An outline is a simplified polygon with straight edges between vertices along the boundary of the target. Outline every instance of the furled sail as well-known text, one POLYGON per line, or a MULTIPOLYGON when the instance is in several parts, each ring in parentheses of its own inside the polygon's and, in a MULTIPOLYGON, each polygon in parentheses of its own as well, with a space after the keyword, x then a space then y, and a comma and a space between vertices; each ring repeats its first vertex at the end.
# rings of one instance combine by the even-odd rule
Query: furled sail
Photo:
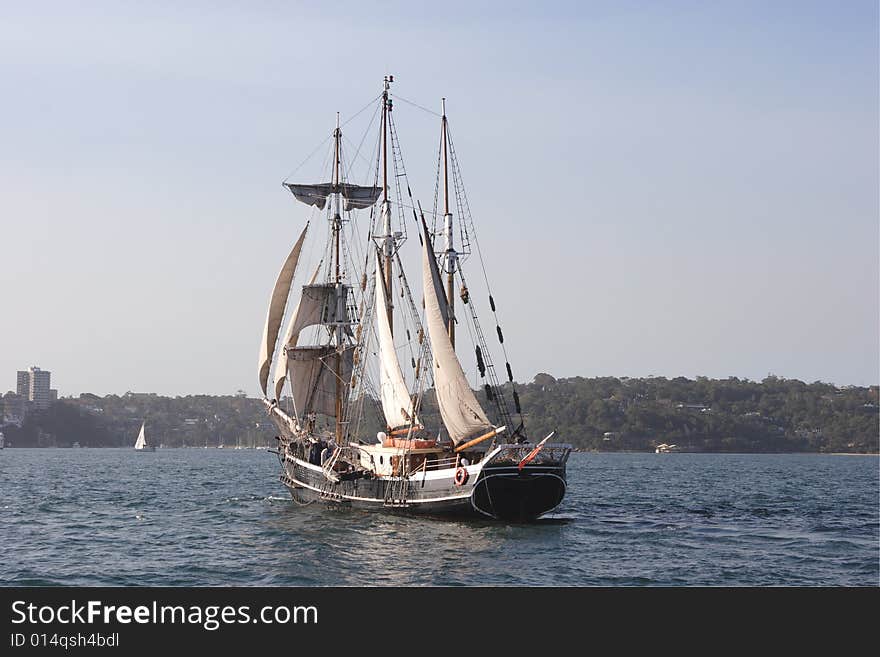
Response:
POLYGON ((387 307, 388 300, 381 262, 377 253, 376 262, 376 307, 377 329, 380 355, 379 359, 380 371, 380 393, 381 403, 388 427, 394 429, 417 422, 411 418, 412 402, 400 366, 394 346, 392 331, 388 321, 387 307))
POLYGON ((361 186, 343 183, 336 185, 331 183, 311 184, 295 184, 285 183, 286 187, 292 192, 296 199, 308 205, 316 206, 320 209, 324 209, 328 196, 333 193, 340 193, 344 200, 344 211, 367 208, 374 204, 382 193, 384 188, 369 186, 361 186))
POLYGON ((345 200, 344 209, 346 211, 357 209, 364 209, 373 205, 378 199, 383 192, 383 187, 364 186, 360 186, 348 184, 341 184, 341 194, 345 200))
POLYGON ((144 449, 146 445, 145 432, 145 423, 142 423, 134 448, 139 450, 144 449))
POLYGON ((336 390, 337 382, 336 365, 337 353, 340 358, 339 374, 341 398, 344 403, 348 395, 353 365, 353 345, 342 346, 340 352, 335 344, 322 346, 300 346, 287 349, 288 377, 291 381, 294 403, 299 414, 314 412, 329 416, 336 417, 336 390))
POLYGON ((320 209, 324 209, 327 198, 331 192, 333 186, 331 183, 317 184, 294 184, 284 183, 293 194, 297 200, 308 205, 316 206, 320 209))
POLYGON ((307 223, 299 238, 287 258, 278 276, 272 293, 262 340, 259 361, 259 380, 264 396, 266 395, 269 372, 279 331, 291 285, 301 250, 308 228, 307 223))
MULTIPOLYGON (((298 341, 299 335, 301 329, 296 329, 302 304, 300 300, 292 313, 282 340, 281 345, 282 353, 276 365, 275 390, 275 399, 280 400, 286 379, 287 367, 287 361, 286 350, 290 347, 295 347, 298 341)), ((319 264, 316 268, 308 284, 310 286, 314 284, 320 272, 321 265, 319 264)))
POLYGON ((436 397, 442 419, 453 442, 458 444, 468 437, 488 431, 492 426, 476 398, 458 361, 447 332, 447 322, 444 311, 446 305, 439 300, 445 298, 427 227, 423 220, 423 284, 426 322, 433 354, 433 371, 436 397))

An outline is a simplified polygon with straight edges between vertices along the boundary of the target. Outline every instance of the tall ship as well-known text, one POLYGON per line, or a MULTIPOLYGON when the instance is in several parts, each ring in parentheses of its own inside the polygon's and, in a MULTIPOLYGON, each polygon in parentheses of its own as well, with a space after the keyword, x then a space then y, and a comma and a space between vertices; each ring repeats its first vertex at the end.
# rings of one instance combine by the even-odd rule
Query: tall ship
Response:
POLYGON ((276 451, 281 468, 280 479, 296 502, 431 515, 465 515, 511 521, 531 521, 553 510, 564 500, 570 444, 551 442, 553 433, 533 443, 526 430, 516 385, 462 181, 443 100, 433 209, 426 214, 410 192, 393 113, 392 76, 386 76, 370 125, 360 142, 377 126, 373 155, 368 161, 358 147, 354 155, 369 164, 364 185, 350 181, 351 166, 338 113, 329 141, 328 165, 318 182, 284 181, 285 189, 311 214, 282 265, 271 294, 259 353, 258 376, 266 408, 278 430, 276 451), (471 258, 479 261, 486 302, 471 294, 465 275, 471 258), (505 366, 497 368, 479 315, 491 317, 494 353, 502 355, 505 366), (299 272, 305 253, 319 253, 317 265, 299 272), (408 231, 418 236, 418 250, 407 236, 408 231), (473 387, 464 369, 472 371, 473 387))

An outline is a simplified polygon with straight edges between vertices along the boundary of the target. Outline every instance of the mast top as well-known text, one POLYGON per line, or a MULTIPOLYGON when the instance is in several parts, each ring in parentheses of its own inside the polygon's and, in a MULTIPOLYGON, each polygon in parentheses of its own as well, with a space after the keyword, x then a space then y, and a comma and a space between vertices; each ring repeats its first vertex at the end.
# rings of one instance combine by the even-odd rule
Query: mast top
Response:
POLYGON ((445 97, 441 99, 441 108, 442 116, 445 120, 446 117, 446 113, 445 106, 446 101, 445 97))
POLYGON ((390 84, 394 82, 394 75, 386 75, 384 78, 383 99, 385 108, 390 112, 393 108, 393 104, 389 97, 390 84))

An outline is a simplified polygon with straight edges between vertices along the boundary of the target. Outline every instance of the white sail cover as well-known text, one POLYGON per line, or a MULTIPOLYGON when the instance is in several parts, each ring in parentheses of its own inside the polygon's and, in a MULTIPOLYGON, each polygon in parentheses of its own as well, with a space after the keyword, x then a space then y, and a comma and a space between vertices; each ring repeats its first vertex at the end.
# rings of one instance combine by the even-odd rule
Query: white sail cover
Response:
POLYGON ((146 448, 145 431, 145 423, 142 423, 134 448, 140 450, 146 448))
POLYGON ((316 206, 320 209, 324 209, 328 196, 333 193, 340 193, 344 199, 344 210, 364 209, 372 205, 376 202, 383 191, 382 187, 362 186, 341 183, 335 186, 331 183, 313 184, 284 184, 292 192, 296 199, 308 205, 316 206))
MULTIPOLYGON (((275 399, 280 400, 286 379, 287 367, 287 362, 286 349, 290 347, 295 347, 298 341, 299 335, 301 329, 296 329, 302 304, 300 300, 291 315, 281 343, 282 353, 276 365, 275 390, 275 399)), ((317 279, 320 272, 321 265, 319 263, 307 285, 313 285, 317 279)))
POLYGON ((392 331, 388 321, 387 309, 388 305, 387 293, 380 258, 376 256, 376 311, 378 340, 379 344, 380 390, 381 403, 388 427, 393 429, 409 425, 414 422, 410 415, 412 408, 412 402, 400 366, 394 346, 392 331))
MULTIPOLYGON (((311 412, 336 417, 336 392, 337 378, 335 370, 336 364, 337 347, 333 345, 293 347, 287 349, 288 378, 290 379, 295 407, 300 415, 311 412)), ((353 346, 345 346, 341 352, 340 375, 341 398, 344 403, 348 396, 353 364, 353 346)))
POLYGON ((466 378, 447 333, 447 322, 444 315, 445 303, 441 304, 440 299, 445 298, 427 228, 423 222, 423 282, 426 322, 433 354, 433 371, 436 397, 442 418, 452 441, 457 445, 467 438, 490 430, 492 426, 476 398, 466 378))
POLYGON ((264 395, 266 395, 269 372, 284 311, 301 250, 308 228, 307 223, 299 238, 284 263, 275 283, 270 300, 263 336, 261 343, 258 369, 260 385, 264 395))

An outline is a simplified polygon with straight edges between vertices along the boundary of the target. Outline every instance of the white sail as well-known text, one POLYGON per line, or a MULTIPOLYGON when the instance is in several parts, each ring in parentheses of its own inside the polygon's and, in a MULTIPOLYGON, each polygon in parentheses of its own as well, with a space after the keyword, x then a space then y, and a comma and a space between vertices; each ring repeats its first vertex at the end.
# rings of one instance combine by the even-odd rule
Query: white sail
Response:
POLYGON ((492 426, 476 398, 466 378, 447 333, 447 322, 443 312, 446 304, 440 302, 441 297, 445 299, 427 228, 423 222, 423 283, 426 323, 433 353, 433 371, 436 397, 443 421, 453 442, 457 445, 466 438, 489 430, 492 426))
POLYGON ((142 423, 136 442, 133 449, 141 450, 146 447, 145 430, 145 423, 142 423))
POLYGON ((313 325, 331 325, 339 323, 344 324, 349 333, 350 329, 345 313, 347 305, 350 286, 333 283, 312 283, 302 287, 302 293, 295 316, 287 327, 291 335, 298 335, 303 329, 313 325))
POLYGON ((259 375, 260 385, 264 395, 266 395, 269 372, 279 331, 291 285, 308 227, 307 223, 301 235, 288 256, 278 276, 271 296, 261 345, 259 361, 259 375))
POLYGON ((295 407, 300 415, 307 413, 318 413, 329 416, 336 416, 336 388, 337 384, 336 363, 337 353, 339 353, 340 367, 339 377, 341 386, 341 399, 343 404, 348 397, 353 363, 353 346, 345 346, 340 354, 335 345, 293 347, 287 349, 288 377, 291 383, 295 407))
POLYGON ((412 402, 400 366, 394 346, 392 331, 388 321, 387 308, 388 304, 387 293, 380 258, 376 256, 376 314, 379 349, 380 385, 380 397, 383 410, 388 427, 393 429, 411 424, 413 420, 411 416, 412 402))
MULTIPOLYGON (((299 321, 300 308, 302 307, 302 299, 300 299, 290 317, 288 324, 281 342, 282 353, 276 365, 275 388, 275 399, 280 400, 286 379, 287 367, 287 359, 286 350, 291 347, 295 347, 298 341, 301 328, 297 328, 299 321)), ((310 286, 314 284, 320 272, 321 265, 319 264, 316 268, 308 284, 310 286)))

